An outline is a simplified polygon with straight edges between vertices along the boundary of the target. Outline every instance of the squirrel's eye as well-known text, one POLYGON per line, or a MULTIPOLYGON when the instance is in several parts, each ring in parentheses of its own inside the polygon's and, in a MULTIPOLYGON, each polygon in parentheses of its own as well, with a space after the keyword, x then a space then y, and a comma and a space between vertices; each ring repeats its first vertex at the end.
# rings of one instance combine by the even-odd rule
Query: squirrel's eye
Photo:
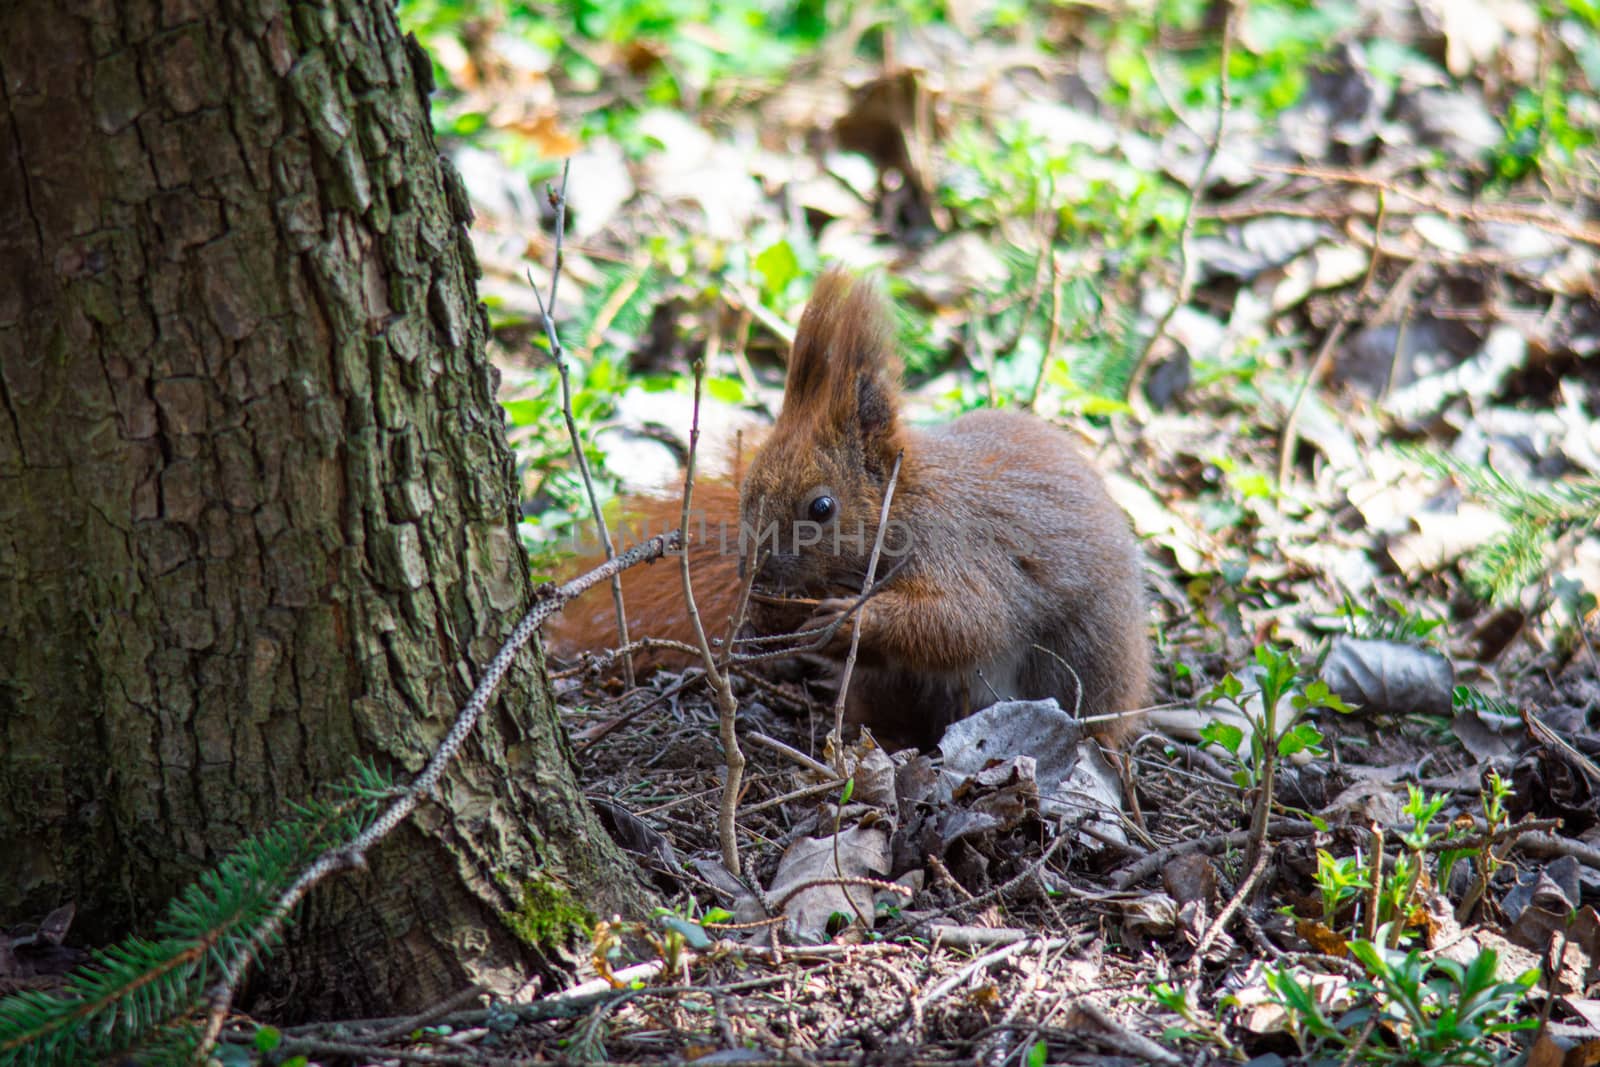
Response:
POLYGON ((813 521, 822 522, 832 517, 836 509, 836 502, 831 496, 823 494, 813 499, 808 506, 808 514, 813 521))

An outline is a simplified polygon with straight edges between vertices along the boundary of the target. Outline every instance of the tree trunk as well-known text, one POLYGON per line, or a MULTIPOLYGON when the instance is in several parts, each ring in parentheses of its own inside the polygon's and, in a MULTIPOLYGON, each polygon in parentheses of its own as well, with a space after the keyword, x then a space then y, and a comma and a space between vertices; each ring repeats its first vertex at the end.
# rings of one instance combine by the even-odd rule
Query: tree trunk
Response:
MULTIPOLYGON (((420 49, 400 35, 388 0, 336 0, 322 7, 279 0, 10 0, 0 6, 0 927, 77 900, 80 938, 94 943, 145 925, 172 894, 231 845, 367 756, 405 773, 420 769, 489 657, 531 601, 516 535, 512 465, 494 393, 462 186, 433 143, 425 94, 432 75, 420 49)), ((294 952, 269 970, 293 974, 299 1009, 316 1012, 416 1009, 484 974, 513 977, 530 956, 502 918, 526 900, 545 911, 520 928, 556 930, 563 886, 595 913, 636 906, 643 891, 583 802, 538 663, 514 672, 433 803, 381 848, 369 870, 329 882, 307 902, 294 952)))

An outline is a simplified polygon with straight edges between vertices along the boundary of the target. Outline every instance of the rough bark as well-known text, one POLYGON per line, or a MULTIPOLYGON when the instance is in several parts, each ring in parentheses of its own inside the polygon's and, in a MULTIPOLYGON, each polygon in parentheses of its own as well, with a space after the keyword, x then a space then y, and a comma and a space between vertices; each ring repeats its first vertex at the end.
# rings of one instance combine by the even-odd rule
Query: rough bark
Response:
MULTIPOLYGON (((337 0, 323 6, 268 0, 16 0, 0 6, 0 926, 77 899, 80 933, 94 942, 139 927, 218 853, 366 755, 404 772, 419 769, 484 662, 530 600, 515 530, 514 483, 490 366, 460 183, 439 155, 428 124, 425 57, 402 37, 386 0, 337 0)), ((286 961, 307 1010, 324 1011, 415 1008, 487 971, 509 977, 526 954, 501 920, 526 884, 568 886, 597 913, 631 904, 640 890, 578 793, 538 664, 515 673, 442 792, 363 872, 319 889, 302 915, 305 944, 286 961)))

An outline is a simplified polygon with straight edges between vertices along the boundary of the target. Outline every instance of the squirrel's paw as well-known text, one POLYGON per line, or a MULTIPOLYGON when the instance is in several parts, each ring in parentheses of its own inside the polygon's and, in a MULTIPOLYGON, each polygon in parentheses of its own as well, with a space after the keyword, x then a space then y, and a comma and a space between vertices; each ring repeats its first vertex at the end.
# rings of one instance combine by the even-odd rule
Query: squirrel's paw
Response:
POLYGON ((863 620, 867 605, 862 605, 859 611, 851 614, 857 603, 857 597, 826 598, 819 602, 802 628, 802 632, 822 631, 839 623, 824 648, 826 650, 840 650, 848 648, 853 628, 863 620))

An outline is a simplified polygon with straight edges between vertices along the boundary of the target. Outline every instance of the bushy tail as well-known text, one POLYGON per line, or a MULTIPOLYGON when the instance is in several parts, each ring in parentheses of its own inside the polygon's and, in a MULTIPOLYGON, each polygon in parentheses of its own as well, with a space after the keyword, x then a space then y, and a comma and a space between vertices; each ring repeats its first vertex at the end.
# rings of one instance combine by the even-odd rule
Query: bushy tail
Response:
MULTIPOLYGON (((696 605, 708 638, 727 640, 738 608, 740 592, 738 544, 739 492, 728 482, 710 481, 696 485, 688 537, 690 567, 696 605)), ((621 576, 630 639, 665 638, 694 646, 696 640, 683 593, 679 558, 670 557, 628 569, 621 576)), ((561 658, 575 658, 579 653, 613 648, 619 645, 614 604, 609 583, 601 583, 565 608, 545 625, 546 649, 561 658)), ((629 531, 619 551, 642 539, 680 526, 681 498, 639 497, 626 500, 615 525, 629 531)), ((641 670, 658 666, 683 667, 699 659, 668 649, 635 656, 635 666, 641 670)), ((604 561, 602 553, 575 558, 563 568, 563 579, 578 575, 604 561)))

